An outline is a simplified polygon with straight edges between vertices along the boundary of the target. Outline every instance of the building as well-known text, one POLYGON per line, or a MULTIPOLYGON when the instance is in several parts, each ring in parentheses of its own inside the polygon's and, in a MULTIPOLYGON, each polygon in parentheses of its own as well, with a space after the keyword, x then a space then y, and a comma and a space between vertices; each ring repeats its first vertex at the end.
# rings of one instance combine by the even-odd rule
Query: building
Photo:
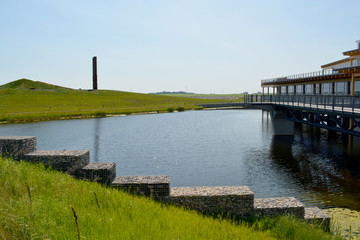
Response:
POLYGON ((267 94, 270 94, 270 88, 272 88, 272 93, 280 95, 337 95, 360 96, 360 40, 357 40, 357 49, 350 50, 342 53, 347 57, 321 66, 322 70, 317 72, 313 72, 294 75, 263 80, 261 82, 263 94, 265 94, 265 89, 267 89, 267 94))

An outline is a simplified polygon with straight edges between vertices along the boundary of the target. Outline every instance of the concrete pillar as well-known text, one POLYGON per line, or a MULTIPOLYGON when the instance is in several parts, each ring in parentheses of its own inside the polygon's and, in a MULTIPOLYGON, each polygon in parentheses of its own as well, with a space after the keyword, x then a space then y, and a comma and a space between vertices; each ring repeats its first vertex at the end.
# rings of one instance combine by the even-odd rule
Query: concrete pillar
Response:
POLYGON ((279 111, 275 110, 273 110, 272 112, 271 110, 271 115, 273 131, 273 135, 278 136, 294 135, 294 122, 286 119, 284 115, 279 111))
POLYGON ((267 90, 267 94, 269 97, 269 91, 270 87, 268 87, 267 90))

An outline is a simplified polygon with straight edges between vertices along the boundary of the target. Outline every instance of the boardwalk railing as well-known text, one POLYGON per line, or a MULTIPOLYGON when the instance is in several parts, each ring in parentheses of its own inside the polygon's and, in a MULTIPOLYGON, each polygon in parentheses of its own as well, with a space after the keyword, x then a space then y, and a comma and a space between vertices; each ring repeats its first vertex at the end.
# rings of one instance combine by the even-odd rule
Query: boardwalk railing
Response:
POLYGON ((327 69, 319 71, 304 73, 286 76, 279 77, 277 78, 265 79, 261 81, 262 84, 279 82, 296 80, 300 79, 316 77, 329 76, 340 75, 344 74, 345 76, 345 73, 339 73, 338 69, 341 69, 353 67, 360 67, 360 60, 357 59, 352 62, 347 62, 343 64, 337 66, 332 69, 327 69))
POLYGON ((266 79, 261 81, 262 84, 267 83, 279 82, 283 81, 294 80, 312 77, 328 76, 335 75, 339 75, 338 71, 337 70, 327 69, 327 70, 311 72, 298 74, 280 77, 276 78, 266 79))
POLYGON ((244 95, 244 103, 249 104, 270 103, 278 105, 284 105, 296 107, 310 108, 311 109, 333 111, 337 111, 360 114, 360 97, 356 96, 347 96, 325 95, 244 95))

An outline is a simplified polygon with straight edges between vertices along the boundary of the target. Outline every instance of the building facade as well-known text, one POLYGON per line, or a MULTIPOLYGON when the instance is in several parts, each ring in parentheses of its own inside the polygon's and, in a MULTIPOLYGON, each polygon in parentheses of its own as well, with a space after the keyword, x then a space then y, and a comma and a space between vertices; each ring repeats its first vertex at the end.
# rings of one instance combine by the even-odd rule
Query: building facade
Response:
POLYGON ((343 55, 347 57, 321 66, 322 70, 317 72, 313 72, 294 75, 263 80, 261 82, 263 94, 266 94, 264 89, 267 89, 267 94, 270 94, 271 89, 273 94, 290 95, 337 95, 360 96, 360 40, 356 41, 357 47, 358 48, 344 52, 343 55))

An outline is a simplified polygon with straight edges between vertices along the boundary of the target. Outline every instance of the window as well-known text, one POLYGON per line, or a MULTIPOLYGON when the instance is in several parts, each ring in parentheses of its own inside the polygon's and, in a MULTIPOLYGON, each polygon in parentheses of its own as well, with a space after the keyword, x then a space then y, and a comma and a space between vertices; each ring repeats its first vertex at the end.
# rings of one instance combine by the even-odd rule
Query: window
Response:
POLYGON ((335 91, 334 91, 336 95, 347 95, 348 86, 347 82, 336 82, 335 85, 335 91))
POLYGON ((322 83, 321 87, 322 89, 322 94, 327 95, 333 94, 332 93, 332 83, 322 83))
POLYGON ((296 95, 300 95, 303 94, 303 85, 296 85, 296 95))
POLYGON ((360 96, 360 81, 355 81, 355 94, 356 96, 360 96))
POLYGON ((313 88, 312 90, 313 85, 312 84, 309 84, 305 85, 305 94, 309 94, 307 95, 313 94, 313 88))
POLYGON ((294 93, 294 86, 288 86, 288 94, 293 95, 294 93))
POLYGON ((320 84, 315 84, 315 94, 320 94, 320 84))
POLYGON ((287 94, 286 91, 286 86, 281 86, 281 94, 283 95, 287 94))

